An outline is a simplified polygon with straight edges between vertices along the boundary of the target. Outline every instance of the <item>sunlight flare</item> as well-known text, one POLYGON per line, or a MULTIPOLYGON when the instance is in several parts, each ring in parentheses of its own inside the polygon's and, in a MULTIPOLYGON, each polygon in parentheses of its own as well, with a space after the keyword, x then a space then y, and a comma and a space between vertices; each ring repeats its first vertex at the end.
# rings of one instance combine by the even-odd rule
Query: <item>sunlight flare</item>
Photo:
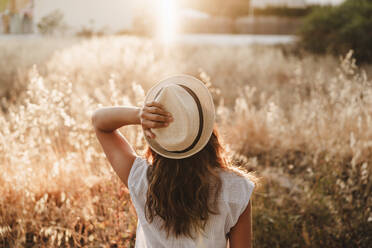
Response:
POLYGON ((176 1, 174 0, 160 0, 160 4, 159 6, 160 10, 158 16, 158 25, 157 30, 158 36, 161 41, 165 43, 171 43, 175 40, 177 29, 177 22, 176 5, 176 1))

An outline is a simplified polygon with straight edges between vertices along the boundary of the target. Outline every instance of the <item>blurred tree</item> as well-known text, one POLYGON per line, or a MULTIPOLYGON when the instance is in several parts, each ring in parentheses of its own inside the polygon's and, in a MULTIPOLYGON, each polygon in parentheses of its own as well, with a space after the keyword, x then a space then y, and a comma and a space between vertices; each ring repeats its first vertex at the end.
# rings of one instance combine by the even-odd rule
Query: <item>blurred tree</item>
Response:
POLYGON ((6 10, 8 5, 9 0, 0 0, 0 12, 2 12, 6 10))
POLYGON ((44 35, 50 35, 52 34, 59 29, 63 30, 65 25, 63 22, 63 17, 64 19, 63 13, 59 10, 58 9, 54 11, 45 16, 37 23, 37 27, 40 33, 44 35))
POLYGON ((337 55, 342 54, 346 54, 350 49, 354 50, 355 57, 358 62, 372 62, 372 0, 347 0, 339 6, 328 6, 316 8, 307 18, 306 16, 304 23, 299 32, 300 38, 300 45, 307 50, 316 53, 329 53, 337 55))
POLYGON ((254 11, 254 15, 257 16, 272 16, 293 17, 303 17, 309 14, 313 9, 317 7, 316 5, 309 5, 305 7, 293 7, 273 6, 268 6, 264 8, 255 8, 254 11))
POLYGON ((222 0, 180 0, 180 6, 187 7, 199 10, 208 13, 212 15, 221 16, 236 17, 244 15, 248 15, 250 6, 250 0, 228 0, 230 1, 222 0))

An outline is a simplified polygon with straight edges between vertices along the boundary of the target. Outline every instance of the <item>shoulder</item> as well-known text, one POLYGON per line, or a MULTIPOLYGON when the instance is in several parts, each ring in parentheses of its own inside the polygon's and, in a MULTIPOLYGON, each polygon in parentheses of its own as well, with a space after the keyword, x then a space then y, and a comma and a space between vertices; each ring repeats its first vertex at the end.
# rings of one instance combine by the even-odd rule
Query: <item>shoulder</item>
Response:
POLYGON ((233 226, 235 226, 239 218, 247 207, 249 203, 255 187, 255 183, 249 177, 249 175, 241 171, 233 169, 234 170, 223 171, 220 173, 223 186, 222 192, 221 196, 225 210, 227 214, 227 218, 225 224, 225 233, 228 233, 233 226))
POLYGON ((237 203, 241 202, 244 204, 248 203, 249 199, 250 199, 255 187, 255 183, 250 179, 249 175, 241 171, 233 169, 228 171, 222 171, 220 175, 221 175, 221 179, 223 183, 223 190, 224 200, 237 203))
POLYGON ((131 194, 134 193, 138 194, 141 191, 147 187, 147 178, 146 176, 149 165, 146 159, 141 157, 137 156, 134 161, 129 174, 128 181, 128 188, 131 194))

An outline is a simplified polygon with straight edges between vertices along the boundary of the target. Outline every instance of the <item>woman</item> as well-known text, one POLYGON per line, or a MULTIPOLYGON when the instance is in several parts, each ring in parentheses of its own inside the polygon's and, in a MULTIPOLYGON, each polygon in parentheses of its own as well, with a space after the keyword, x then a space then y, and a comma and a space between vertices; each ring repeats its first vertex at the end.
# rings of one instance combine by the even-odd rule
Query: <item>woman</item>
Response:
POLYGON ((96 110, 92 116, 92 122, 95 128, 96 134, 111 165, 124 184, 128 187, 138 218, 136 238, 136 247, 225 247, 229 244, 231 248, 252 247, 251 203, 250 198, 255 185, 245 174, 228 164, 225 159, 215 126, 215 112, 212 98, 206 86, 196 78, 184 74, 168 78, 155 85, 146 95, 144 107, 106 107, 96 110), (149 146, 145 158, 138 156, 131 146, 117 129, 124 125, 142 125, 146 141, 149 146))

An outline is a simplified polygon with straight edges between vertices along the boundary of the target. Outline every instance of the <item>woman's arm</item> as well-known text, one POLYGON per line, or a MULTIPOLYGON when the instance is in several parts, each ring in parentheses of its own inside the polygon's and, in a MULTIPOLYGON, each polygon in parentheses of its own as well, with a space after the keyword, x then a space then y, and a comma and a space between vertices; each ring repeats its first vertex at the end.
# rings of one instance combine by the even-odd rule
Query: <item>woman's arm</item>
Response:
POLYGON ((140 109, 132 107, 104 107, 95 111, 92 116, 92 122, 98 139, 109 162, 116 173, 127 187, 128 178, 131 167, 136 157, 136 153, 121 133, 117 129, 122 126, 134 124, 140 124, 140 120, 139 115, 140 109))
POLYGON ((141 109, 137 107, 128 107, 116 106, 114 107, 103 107, 95 111, 92 116, 92 122, 95 128, 103 132, 111 132, 123 126, 127 125, 140 124, 140 118, 139 114, 141 109))
POLYGON ((233 228, 232 226, 232 228, 229 235, 229 248, 251 248, 252 246, 252 220, 251 205, 251 201, 249 201, 248 205, 244 211, 240 216, 237 222, 233 228))
POLYGON ((151 138, 155 137, 149 128, 159 128, 167 126, 171 120, 169 113, 163 110, 161 105, 153 102, 145 105, 143 108, 131 107, 104 107, 97 110, 92 114, 92 122, 98 139, 111 165, 116 173, 126 186, 128 186, 128 176, 133 163, 137 155, 136 154, 132 147, 118 129, 119 128, 126 125, 141 124, 147 136, 151 138))

